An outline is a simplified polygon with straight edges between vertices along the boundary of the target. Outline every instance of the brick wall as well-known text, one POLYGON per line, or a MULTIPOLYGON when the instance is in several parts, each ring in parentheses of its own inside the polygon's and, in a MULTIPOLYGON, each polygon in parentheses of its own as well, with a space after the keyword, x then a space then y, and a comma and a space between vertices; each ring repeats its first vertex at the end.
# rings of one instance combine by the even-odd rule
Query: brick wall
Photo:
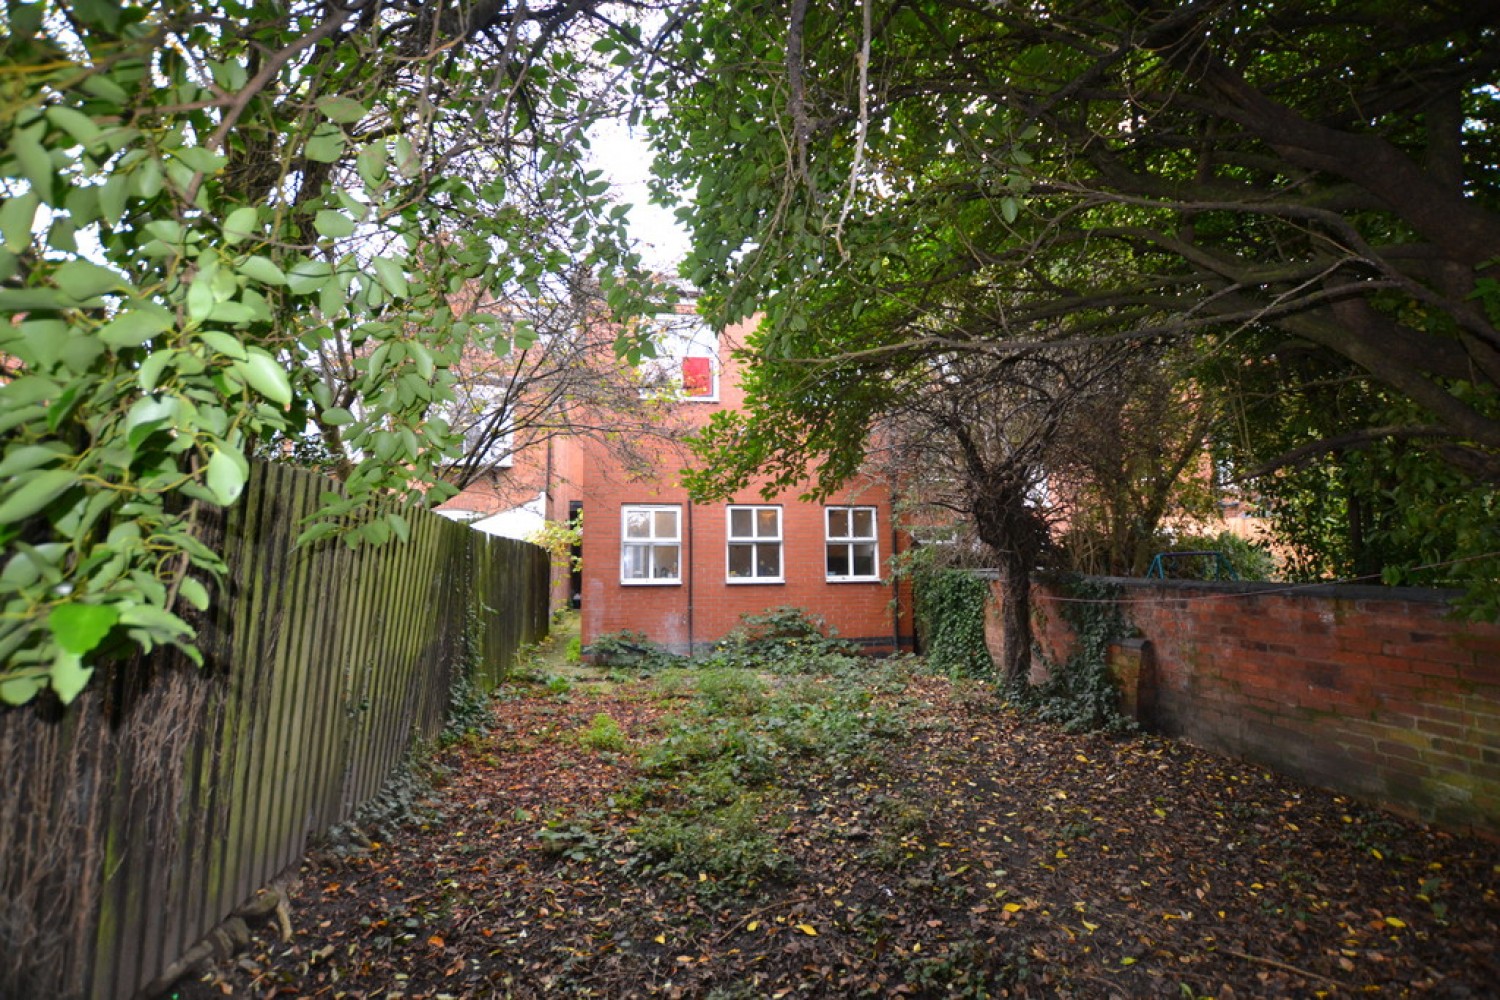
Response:
POLYGON ((898 540, 893 535, 888 502, 884 492, 857 488, 828 501, 832 504, 877 505, 882 582, 828 582, 825 578, 823 504, 800 502, 794 495, 764 500, 752 489, 735 498, 735 503, 772 504, 782 508, 783 583, 728 582, 726 571, 727 503, 689 504, 685 491, 659 482, 650 484, 592 480, 585 503, 582 633, 585 644, 598 635, 626 629, 644 632, 652 640, 679 652, 704 649, 740 623, 741 615, 759 613, 780 606, 801 607, 825 618, 842 637, 859 641, 872 651, 887 651, 898 643, 909 649, 913 641, 908 587, 901 585, 898 622, 887 563, 898 540), (684 544, 682 582, 662 585, 620 583, 621 506, 629 504, 680 504, 684 544))
MULTIPOLYGON (((1500 835, 1500 624, 1462 622, 1451 617, 1450 594, 1436 591, 1358 587, 1315 587, 1289 591, 1278 585, 1115 580, 1140 638, 1122 653, 1141 656, 1140 712, 1149 729, 1270 766, 1279 771, 1451 827, 1470 827, 1500 835)), ((1038 589, 1039 642, 1053 659, 1064 653, 1068 638, 1057 593, 1044 587, 1038 589)))

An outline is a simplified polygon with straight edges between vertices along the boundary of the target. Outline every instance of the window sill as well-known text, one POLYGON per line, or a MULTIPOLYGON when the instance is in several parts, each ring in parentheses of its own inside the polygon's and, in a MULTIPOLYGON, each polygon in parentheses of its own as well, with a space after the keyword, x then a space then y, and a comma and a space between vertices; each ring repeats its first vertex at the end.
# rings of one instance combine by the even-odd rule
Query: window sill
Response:
POLYGON ((737 578, 731 577, 726 577, 725 582, 729 585, 752 585, 759 584, 782 585, 786 582, 784 578, 766 578, 744 577, 737 578))
POLYGON ((623 579, 619 582, 623 586, 680 586, 682 582, 680 579, 623 579))
POLYGON ((882 582, 882 578, 878 576, 861 576, 859 577, 825 577, 825 582, 830 584, 845 583, 878 583, 882 582))

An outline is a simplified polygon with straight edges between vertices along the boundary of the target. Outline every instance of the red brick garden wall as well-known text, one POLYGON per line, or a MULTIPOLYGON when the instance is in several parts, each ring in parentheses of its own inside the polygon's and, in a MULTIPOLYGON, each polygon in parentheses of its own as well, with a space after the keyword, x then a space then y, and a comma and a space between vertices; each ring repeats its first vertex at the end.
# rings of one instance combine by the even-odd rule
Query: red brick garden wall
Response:
MULTIPOLYGON (((1471 827, 1500 835, 1500 624, 1455 621, 1447 593, 1407 589, 1320 587, 1291 591, 1276 585, 1118 580, 1127 618, 1139 632, 1119 659, 1141 658, 1140 712, 1149 729, 1270 766, 1285 773, 1452 827, 1471 827)), ((1068 641, 1058 591, 1038 590, 1039 640, 1054 659, 1068 641)))

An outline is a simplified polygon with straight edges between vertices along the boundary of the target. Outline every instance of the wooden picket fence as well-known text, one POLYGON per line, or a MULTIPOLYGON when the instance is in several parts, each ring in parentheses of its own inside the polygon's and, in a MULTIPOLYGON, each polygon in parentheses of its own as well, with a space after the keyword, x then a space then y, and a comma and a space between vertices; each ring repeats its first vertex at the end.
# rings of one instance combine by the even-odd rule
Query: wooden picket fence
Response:
POLYGON ((338 541, 294 550, 298 525, 333 483, 297 469, 258 465, 241 502, 204 530, 225 555, 232 571, 214 611, 198 624, 206 660, 201 669, 175 654, 160 654, 111 669, 68 709, 42 705, 0 712, 0 997, 130 998, 305 852, 310 838, 349 818, 377 793, 416 742, 441 732, 467 626, 482 645, 480 687, 498 683, 520 647, 546 634, 549 561, 538 546, 488 536, 424 511, 411 516, 411 541, 351 550, 338 541))

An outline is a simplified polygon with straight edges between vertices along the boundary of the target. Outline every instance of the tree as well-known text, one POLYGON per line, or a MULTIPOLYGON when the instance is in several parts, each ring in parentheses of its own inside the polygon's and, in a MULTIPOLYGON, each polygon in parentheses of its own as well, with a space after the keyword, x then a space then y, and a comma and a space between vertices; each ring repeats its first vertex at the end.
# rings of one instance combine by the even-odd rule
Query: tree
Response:
POLYGON ((65 702, 78 694, 99 659, 169 643, 197 656, 181 603, 203 610, 223 561, 194 536, 202 509, 235 503, 249 473, 246 456, 278 435, 299 440, 315 430, 348 447, 347 494, 302 536, 307 544, 354 527, 352 539, 377 543, 406 534, 405 508, 441 495, 440 473, 458 451, 454 433, 434 410, 451 398, 452 368, 470 347, 498 350, 505 333, 487 314, 456 315, 449 297, 472 282, 498 298, 537 290, 562 269, 593 269, 611 308, 625 313, 655 292, 638 272, 604 181, 582 163, 586 127, 641 34, 627 19, 644 3, 399 3, 247 0, 219 3, 10 2, 0 15, 8 101, 0 120, 0 347, 5 385, 0 398, 0 536, 9 555, 0 577, 0 700, 18 705, 49 689, 65 702), (404 499, 353 523, 339 518, 378 495, 404 499), (338 397, 320 378, 336 357, 350 375, 338 397))
POLYGON ((834 9, 791 0, 773 4, 719 4, 685 27, 655 88, 673 112, 657 121, 662 194, 691 189, 695 201, 681 210, 695 233, 688 269, 724 321, 762 310, 761 358, 817 358, 824 392, 756 381, 751 428, 723 429, 713 456, 729 482, 746 461, 813 464, 835 479, 856 469, 871 420, 891 401, 879 385, 912 352, 994 355, 1063 352, 1082 342, 1135 344, 1147 352, 1170 340, 1233 364, 1269 364, 1310 348, 1340 360, 1351 376, 1404 405, 1320 426, 1277 459, 1321 463, 1329 454, 1396 445, 1457 472, 1418 480, 1492 495, 1500 467, 1500 243, 1495 146, 1500 93, 1491 85, 1500 51, 1489 10, 1444 0, 1415 9, 1379 0, 1254 3, 1111 0, 1083 5, 866 2, 834 9), (727 446, 770 435, 772 425, 807 433, 807 444, 733 454, 727 446))
POLYGON ((1217 517, 1220 494, 1208 447, 1218 410, 1217 399, 1193 376, 1192 351, 1179 344, 1176 349, 1135 349, 1121 359, 1077 407, 1070 431, 1049 457, 1053 485, 1060 494, 1063 565, 1071 571, 1095 575, 1144 575, 1154 554, 1166 546, 1166 526, 1209 523, 1217 517))

